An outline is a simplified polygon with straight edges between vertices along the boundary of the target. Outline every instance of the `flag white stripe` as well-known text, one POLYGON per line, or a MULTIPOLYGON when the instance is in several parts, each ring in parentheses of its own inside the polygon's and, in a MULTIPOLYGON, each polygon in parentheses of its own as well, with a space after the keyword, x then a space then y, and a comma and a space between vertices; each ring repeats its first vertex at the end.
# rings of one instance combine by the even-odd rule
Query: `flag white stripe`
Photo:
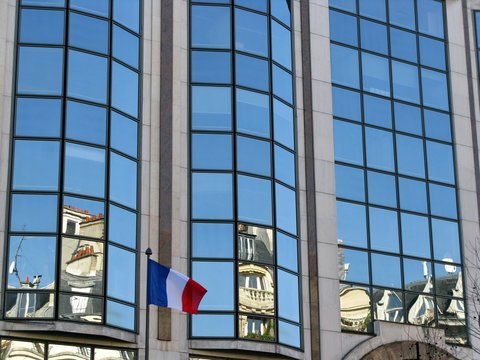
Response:
POLYGON ((167 277, 166 282, 167 291, 168 307, 177 309, 181 311, 182 309, 182 297, 184 289, 189 279, 188 277, 171 269, 167 277))

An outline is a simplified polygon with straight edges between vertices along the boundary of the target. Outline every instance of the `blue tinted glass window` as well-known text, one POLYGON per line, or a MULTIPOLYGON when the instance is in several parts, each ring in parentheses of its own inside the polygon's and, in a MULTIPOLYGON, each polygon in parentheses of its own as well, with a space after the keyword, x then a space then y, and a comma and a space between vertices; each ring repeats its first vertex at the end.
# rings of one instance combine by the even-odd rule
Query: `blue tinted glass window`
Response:
POLYGON ((370 238, 370 245, 372 249, 398 253, 399 249, 399 244, 398 221, 397 212, 378 208, 371 207, 369 208, 370 238))
POLYGON ((293 90, 292 75, 280 68, 275 65, 272 66, 273 88, 273 93, 286 101, 291 104, 293 103, 293 90))
POLYGON ((236 59, 235 76, 237 85, 241 85, 265 91, 268 91, 269 87, 269 80, 268 61, 263 60, 239 54, 236 54, 236 59))
POLYGON ((360 22, 361 46, 364 49, 384 54, 388 54, 387 35, 387 30, 386 26, 370 21, 361 19, 360 22))
POLYGON ((421 111, 419 107, 408 105, 401 103, 395 102, 394 105, 395 123, 395 127, 397 131, 407 132, 413 134, 418 135, 422 135, 422 126, 421 111))
POLYGON ((295 155, 291 152, 284 149, 276 145, 275 144, 274 150, 275 174, 275 178, 295 188, 295 155))
POLYGON ((106 313, 106 322, 111 325, 122 328, 133 330, 135 329, 135 318, 136 310, 134 307, 118 303, 113 301, 107 300, 106 313))
POLYGON ((420 96, 418 76, 418 67, 396 61, 392 61, 392 72, 393 90, 393 94, 394 98, 411 102, 416 103, 420 103, 420 96))
POLYGON ((62 7, 66 6, 65 5, 65 0, 21 0, 21 4, 24 5, 43 6, 62 7))
POLYGON ((295 133, 294 128, 293 109, 281 102, 273 98, 273 105, 274 127, 274 137, 276 141, 292 149, 294 148, 294 142, 295 144, 294 135, 295 133))
POLYGON ((104 104, 107 102, 107 90, 108 68, 108 62, 106 58, 77 51, 69 50, 68 79, 68 96, 91 101, 98 102, 104 104))
POLYGON ((219 87, 197 86, 192 86, 191 90, 192 116, 191 114, 192 129, 197 130, 230 130, 231 128, 232 109, 231 98, 232 96, 230 87, 219 87))
POLYGON ((452 261, 458 263, 460 262, 459 236, 458 225, 456 222, 441 220, 432 218, 431 222, 432 228, 433 247, 435 259, 440 260, 450 259, 452 261))
POLYGON ((447 111, 449 110, 448 96, 448 92, 447 79, 446 74, 422 68, 421 71, 422 81, 422 85, 423 105, 447 111))
POLYGON ((32 9, 21 9, 21 16, 19 42, 30 43, 55 44, 63 44, 64 38, 64 11, 32 9))
POLYGON ((270 146, 271 146, 269 142, 241 136, 237 136, 237 170, 267 176, 271 175, 270 165, 271 161, 270 146))
POLYGON ((457 217, 456 194, 455 188, 429 183, 430 201, 430 211, 432 215, 456 219, 457 217))
POLYGON ((272 19, 271 24, 271 29, 272 33, 271 37, 272 45, 272 59, 280 64, 286 68, 290 70, 292 69, 292 56, 291 39, 291 35, 290 31, 272 19))
POLYGON ((234 315, 220 315, 202 314, 192 315, 191 330, 192 336, 197 337, 233 337, 235 329, 234 324, 234 315))
POLYGON ((234 254, 233 246, 234 246, 233 224, 209 223, 192 223, 192 257, 221 258, 232 258, 234 254))
POLYGON ((401 213, 401 222, 402 240, 403 254, 429 258, 430 256, 430 237, 429 222, 427 217, 404 213, 401 213))
POLYGON ((262 94, 241 89, 236 89, 236 99, 237 131, 259 136, 266 137, 270 136, 269 96, 262 94))
POLYGON ((135 253, 110 245, 108 248, 107 291, 107 295, 115 298, 133 303, 135 302, 136 286, 136 258, 135 253))
POLYGON ((389 63, 388 59, 366 53, 362 53, 362 66, 363 86, 363 90, 371 92, 377 94, 385 96, 390 96, 390 88, 389 63))
POLYGON ((213 219, 231 219, 233 212, 232 175, 220 173, 192 173, 192 218, 213 219))
POLYGON ((19 46, 18 60, 17 93, 22 94, 62 95, 63 64, 63 49, 58 48, 36 47, 29 47, 19 46))
POLYGON ((453 157, 453 150, 451 145, 447 145, 431 141, 427 141, 427 159, 429 179, 448 183, 453 184, 455 183, 455 179, 453 157))
POLYGON ((15 135, 20 136, 35 136, 58 137, 60 134, 60 129, 62 105, 62 100, 56 99, 17 98, 16 105, 15 130, 15 135))
POLYGON ((425 109, 424 111, 425 133, 426 136, 432 138, 451 142, 451 133, 450 116, 447 114, 429 110, 425 109))
POLYGON ((352 120, 361 121, 361 116, 360 93, 333 86, 332 88, 333 102, 333 114, 334 116, 348 119, 352 120))
POLYGON ((109 230, 109 240, 128 247, 132 248, 136 248, 137 221, 137 217, 135 213, 129 211, 111 204, 109 207, 109 222, 108 220, 109 230))
POLYGON ((390 171, 394 171, 394 163, 393 140, 392 133, 372 128, 365 128, 367 165, 369 167, 390 171))
POLYGON ((199 307, 199 310, 234 310, 233 295, 234 273, 233 267, 233 263, 229 262, 210 262, 192 261, 192 278, 201 284, 209 290, 202 301, 199 307))
POLYGON ((330 10, 330 37, 332 41, 336 41, 354 46, 357 46, 358 41, 357 28, 357 18, 337 11, 330 10))
POLYGON ((111 96, 111 105, 129 115, 136 117, 138 116, 138 108, 139 96, 138 98, 139 77, 137 73, 113 61, 112 66, 111 96))
POLYGON ((342 198, 360 201, 365 201, 364 173, 365 172, 361 169, 340 165, 337 164, 335 167, 336 191, 336 195, 338 198, 342 198))
POLYGON ((425 182, 419 181, 403 178, 399 178, 398 181, 399 185, 400 201, 400 205, 401 209, 424 213, 428 211, 427 210, 426 187, 425 182))
POLYGON ((356 0, 329 0, 329 6, 348 11, 354 13, 357 11, 356 0))
POLYGON ((396 183, 395 176, 385 174, 372 171, 368 171, 367 175, 368 187, 368 197, 369 203, 393 207, 397 207, 396 188, 396 183))
POLYGON ((445 57, 445 44, 441 41, 421 36, 419 37, 420 51, 420 60, 421 64, 427 66, 437 68, 442 70, 446 70, 445 57))
POLYGON ((101 16, 107 17, 109 13, 109 0, 70 0, 70 8, 79 10, 101 16))
POLYGON ((388 128, 392 128, 391 105, 391 101, 381 98, 368 95, 365 94, 363 97, 364 109, 364 121, 370 124, 388 128))
POLYGON ((401 174, 425 178, 424 154, 423 147, 423 140, 409 136, 406 136, 397 134, 396 139, 398 172, 401 174))
POLYGON ((369 275, 368 256, 368 252, 350 250, 348 249, 341 249, 339 258, 340 262, 339 271, 340 280, 352 281, 353 282, 369 283, 369 275))
POLYGON ((70 13, 69 34, 69 45, 85 49, 103 53, 108 53, 109 33, 109 23, 106 21, 91 17, 73 13, 70 13))
POLYGON ((355 88, 359 88, 359 68, 358 51, 333 44, 331 44, 331 58, 332 82, 338 84, 355 88))
POLYGON ((276 222, 278 228, 295 235, 297 234, 297 214, 296 199, 296 195, 295 191, 291 190, 284 186, 277 183, 275 185, 276 213, 276 222))
POLYGON ((110 143, 111 147, 115 149, 133 157, 137 157, 138 137, 138 124, 134 121, 117 113, 112 111, 111 114, 110 143))
POLYGON ((267 56, 268 52, 268 30, 267 17, 263 15, 257 14, 252 12, 239 9, 235 9, 235 48, 238 50, 254 54, 256 55, 267 56))
POLYGON ((231 48, 230 21, 230 7, 204 6, 196 5, 191 7, 191 43, 192 47, 219 48, 231 48), (215 22, 211 20, 215 18, 215 22))
POLYGON ((124 30, 114 24, 113 29, 112 55, 119 60, 135 68, 139 68, 139 38, 129 32, 124 30))
POLYGON ((240 175, 237 177, 238 195, 237 199, 238 203, 238 218, 245 221, 268 225, 272 225, 272 206, 271 181, 247 176, 240 175))
POLYGON ((283 321, 279 321, 278 332, 279 342, 288 345, 299 348, 301 346, 300 333, 300 327, 283 321))
POLYGON ((136 210, 137 198, 137 164, 133 161, 111 152, 110 157, 110 199, 118 203, 136 210))
POLYGON ((385 0, 359 0, 359 11, 361 15, 379 20, 385 21, 386 13, 385 0))
POLYGON ((191 58, 191 82, 216 83, 231 83, 231 59, 230 52, 218 52, 196 51, 192 51, 191 58))
POLYGON ((140 0, 113 0, 113 19, 121 24, 134 31, 138 33, 140 29, 139 30, 140 14, 140 0))
POLYGON ((400 264, 400 258, 398 257, 384 255, 378 254, 371 254, 372 268, 372 281, 374 285, 384 286, 398 288, 402 287, 400 264))
POLYGON ((417 48, 416 35, 413 33, 401 30, 394 28, 390 28, 390 34, 391 56, 393 57, 417 63, 417 48))
POLYGON ((362 127, 359 125, 349 123, 341 121, 334 121, 335 155, 335 160, 352 163, 358 165, 363 165, 363 150, 362 127))
POLYGON ((293 271, 298 271, 298 258, 297 241, 296 239, 279 232, 277 232, 277 263, 278 265, 293 271))
POLYGON ((291 0, 270 0, 270 7, 271 15, 275 17, 282 22, 287 25, 290 25, 291 9, 291 0))
POLYGON ((418 30, 423 33, 434 36, 442 38, 444 37, 443 10, 443 3, 435 0, 417 0, 418 18, 418 30))
MULTIPOLYGON (((265 12, 267 11, 267 0, 235 0, 235 4, 260 11, 265 12)), ((221 1, 217 1, 220 2, 230 2, 228 1, 223 0, 221 1)), ((212 1, 210 2, 214 2, 216 1, 212 1)))
POLYGON ((356 204, 339 201, 337 201, 337 231, 339 245, 340 244, 355 246, 366 248, 367 247, 366 212, 365 206, 356 204))
POLYGON ((72 139, 80 140, 97 144, 104 145, 106 137, 106 123, 107 113, 105 108, 72 101, 67 101, 66 120, 66 137, 72 139))
POLYGON ((298 293, 299 295, 299 287, 298 283, 299 281, 297 276, 291 274, 281 270, 278 270, 277 275, 278 273, 277 285, 278 283, 278 308, 279 316, 292 321, 299 322, 299 306, 300 308, 298 293))
POLYGON ((11 217, 10 230, 18 232, 57 232, 58 204, 58 200, 56 195, 41 195, 19 194, 13 194, 11 201, 11 217))
POLYGON ((414 0, 389 0, 389 19, 391 24, 407 28, 415 31, 415 5, 414 0))

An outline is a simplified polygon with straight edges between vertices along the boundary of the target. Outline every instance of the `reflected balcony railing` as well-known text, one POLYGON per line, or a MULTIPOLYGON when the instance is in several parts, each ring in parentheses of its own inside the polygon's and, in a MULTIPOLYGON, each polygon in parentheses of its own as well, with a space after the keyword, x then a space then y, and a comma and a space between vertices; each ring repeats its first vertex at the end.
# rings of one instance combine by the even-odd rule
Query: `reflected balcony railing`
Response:
POLYGON ((252 288, 240 287, 239 292, 240 307, 242 311, 252 312, 273 315, 274 313, 274 295, 273 291, 257 289, 252 288))

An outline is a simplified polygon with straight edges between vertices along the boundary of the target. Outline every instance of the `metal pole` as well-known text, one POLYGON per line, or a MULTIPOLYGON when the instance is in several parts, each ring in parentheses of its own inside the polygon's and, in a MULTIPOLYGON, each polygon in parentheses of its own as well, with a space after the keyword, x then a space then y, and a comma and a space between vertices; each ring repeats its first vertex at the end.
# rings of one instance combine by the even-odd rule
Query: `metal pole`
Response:
POLYGON ((149 359, 149 312, 148 291, 148 285, 149 287, 148 280, 148 276, 149 264, 150 256, 152 255, 152 251, 151 248, 147 248, 145 252, 145 253, 147 257, 147 276, 146 297, 146 319, 145 340, 145 360, 149 359))

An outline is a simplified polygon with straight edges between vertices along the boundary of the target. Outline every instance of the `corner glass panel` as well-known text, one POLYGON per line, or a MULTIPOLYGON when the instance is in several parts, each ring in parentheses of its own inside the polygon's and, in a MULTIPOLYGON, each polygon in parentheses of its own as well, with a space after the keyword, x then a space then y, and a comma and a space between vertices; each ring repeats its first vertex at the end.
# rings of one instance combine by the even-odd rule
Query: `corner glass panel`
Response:
POLYGON ((270 7, 271 15, 275 17, 282 22, 288 26, 290 26, 291 10, 291 0, 270 0, 270 7))
POLYGON ((123 29, 115 25, 114 24, 113 28, 112 55, 117 59, 133 67, 138 69, 139 65, 139 43, 140 41, 138 37, 123 29))
POLYGON ((266 16, 236 8, 235 11, 235 49, 241 51, 265 57, 268 55, 268 25, 266 16))
MULTIPOLYGON (((123 328, 129 330, 135 330, 135 315, 136 309, 133 307, 108 300, 106 304, 106 323, 113 326, 123 328)), ((95 349, 95 360, 102 359, 108 360, 112 356, 124 356, 124 350, 121 351, 117 350, 105 350, 95 349)), ((129 352, 127 359, 134 358, 134 352, 129 352)))
POLYGON ((135 32, 139 33, 140 29, 140 0, 113 0, 113 19, 123 25, 135 32))
POLYGON ((125 113, 134 117, 138 117, 139 89, 139 74, 113 61, 112 66, 111 100, 111 105, 117 109, 125 113))
POLYGON ((276 183, 275 185, 276 201, 276 223, 278 228, 290 233, 290 234, 297 235, 297 215, 296 192, 280 184, 276 183))
POLYGON ((64 23, 65 11, 33 9, 26 9, 24 8, 20 10, 21 15, 20 16, 19 42, 26 43, 49 44, 54 44, 59 45, 64 43, 64 23))
POLYGON ((240 175, 237 177, 238 207, 238 219, 244 221, 267 225, 272 225, 272 188, 271 181, 253 177, 240 175))
POLYGON ((15 132, 15 136, 27 136, 50 137, 59 137, 60 135, 62 108, 62 101, 58 99, 26 98, 17 98, 16 103, 15 132))
POLYGON ((272 73, 273 93, 287 102, 291 104, 293 103, 293 84, 292 75, 279 67, 273 64, 272 69, 272 73))
POLYGON ((337 229, 338 243, 341 244, 367 248, 366 211, 365 206, 347 202, 337 201, 337 229))
POLYGON ((430 212, 432 215, 455 219, 457 218, 457 208, 456 199, 457 201, 456 191, 454 187, 450 187, 429 183, 430 207, 430 212))
POLYGON ((362 68, 363 86, 363 90, 376 94, 386 96, 390 96, 390 76, 389 63, 388 59, 362 52, 362 68))
POLYGON ((230 311, 234 310, 233 286, 234 280, 234 270, 232 262, 210 262, 192 261, 192 278, 196 281, 204 286, 208 290, 199 306, 199 310, 221 310, 230 311))
MULTIPOLYGON (((103 318, 103 298, 97 298, 81 295, 73 295, 59 294, 58 319, 71 321, 84 322, 101 323, 103 318)), ((62 345, 62 355, 68 355, 62 345)), ((50 358, 51 353, 49 353, 50 358)))
POLYGON ((359 66, 358 51, 331 43, 331 69, 332 83, 359 89, 360 84, 359 75, 359 66))
POLYGON ((273 123, 274 129, 274 140, 282 144, 291 149, 294 149, 295 143, 294 135, 295 136, 293 113, 293 109, 281 102, 276 99, 273 99, 273 113, 274 119, 273 123))
POLYGON ((58 201, 56 195, 44 195, 22 194, 13 194, 11 200, 11 208, 10 231, 15 232, 56 232, 58 212, 58 201))
POLYGON ((427 155, 427 159, 429 179, 432 180, 453 184, 455 183, 455 176, 453 158, 453 149, 451 145, 447 145, 431 141, 426 142, 427 155))
POLYGON ((192 173, 192 218, 201 219, 232 219, 233 211, 232 175, 225 173, 192 173))
POLYGON ((193 130, 230 130, 231 128, 232 109, 231 88, 227 87, 192 86, 191 94, 192 110, 191 121, 193 130))
POLYGON ((105 54, 108 54, 109 42, 109 25, 108 21, 102 20, 88 16, 78 14, 71 12, 69 22, 69 45, 72 46, 105 54))
POLYGON ((233 258, 234 252, 234 229, 233 224, 213 223, 200 223, 192 223, 191 235, 192 247, 192 257, 199 258, 233 258))
POLYGON ((294 271, 298 271, 298 247, 296 239, 279 232, 277 232, 277 265, 281 266, 287 269, 294 271))
POLYGON ((134 303, 136 296, 136 257, 135 253, 121 249, 115 246, 109 245, 108 248, 107 291, 107 295, 127 302, 134 303))
POLYGON ((111 241, 134 249, 136 248, 137 226, 137 217, 135 213, 129 211, 114 205, 109 205, 109 220, 108 224, 109 228, 109 241, 111 241))
POLYGON ((83 141, 101 145, 105 145, 106 137, 106 132, 107 112, 106 108, 86 104, 72 101, 67 101, 66 118, 66 137, 71 139, 83 141))
POLYGON ((298 296, 299 292, 299 280, 297 276, 281 270, 278 270, 277 274, 278 278, 278 315, 281 317, 292 321, 299 322, 300 312, 300 301, 298 296))
POLYGON ((295 182, 295 155, 289 151, 286 150, 276 145, 274 147, 274 154, 275 176, 276 179, 285 183, 290 186, 295 187, 296 183, 295 182))
POLYGON ((137 157, 138 140, 138 123, 126 117, 121 115, 116 112, 112 111, 110 121, 110 146, 115 149, 122 152, 135 158, 137 157))
POLYGON ((231 48, 230 21, 230 8, 228 7, 192 5, 191 10, 191 46, 201 48, 222 48, 226 49, 231 48), (211 20, 215 18, 215 22, 211 20))
MULTIPOLYGON (((267 10, 267 0, 235 0, 235 5, 239 5, 245 7, 264 12, 268 11, 267 10)), ((214 1, 209 1, 212 2, 224 2, 228 3, 230 1, 228 0, 216 0, 214 1)))
POLYGON ((112 152, 110 155, 110 200, 114 201, 120 204, 128 207, 135 210, 137 206, 137 163, 122 156, 120 156, 112 152))
POLYGON ((271 29, 272 33, 271 37, 272 41, 271 45, 272 47, 272 59, 289 70, 292 70, 292 50, 291 41, 284 41, 291 38, 291 32, 284 27, 276 22, 277 21, 271 20, 271 29))

